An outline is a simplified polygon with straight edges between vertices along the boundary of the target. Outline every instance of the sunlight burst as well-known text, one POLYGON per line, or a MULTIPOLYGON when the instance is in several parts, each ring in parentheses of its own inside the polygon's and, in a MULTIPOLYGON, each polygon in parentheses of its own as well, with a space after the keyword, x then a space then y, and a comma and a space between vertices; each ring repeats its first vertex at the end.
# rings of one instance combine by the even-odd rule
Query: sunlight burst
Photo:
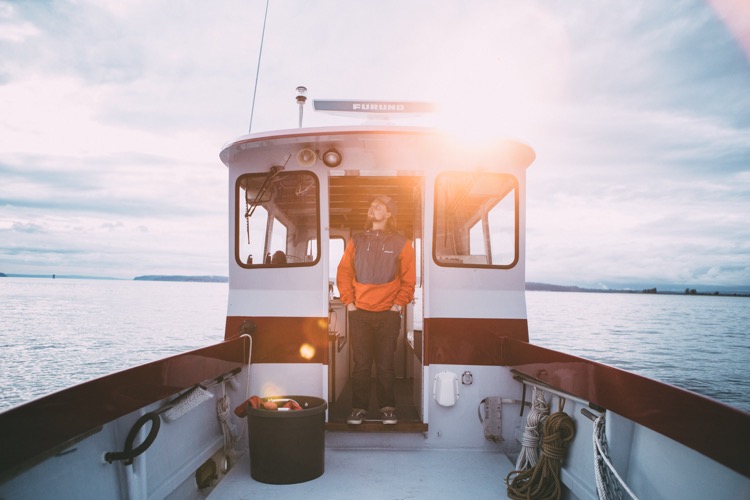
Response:
POLYGON ((310 360, 315 356, 316 350, 313 346, 308 343, 303 343, 300 348, 299 352, 301 357, 305 359, 310 360))

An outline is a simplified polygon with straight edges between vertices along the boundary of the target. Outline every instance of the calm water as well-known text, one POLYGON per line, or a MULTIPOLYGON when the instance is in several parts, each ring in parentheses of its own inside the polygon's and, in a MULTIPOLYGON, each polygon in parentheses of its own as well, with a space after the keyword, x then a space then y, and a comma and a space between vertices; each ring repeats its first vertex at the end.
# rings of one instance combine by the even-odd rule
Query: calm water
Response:
MULTIPOLYGON (((189 283, 12 278, 1 278, 0 286, 0 411, 29 400, 99 376, 219 341, 223 338, 228 285, 224 283, 189 283)), ((750 378, 745 373, 750 361, 750 299, 727 297, 527 292, 530 333, 534 343, 623 368, 707 395, 750 412, 750 378)))
POLYGON ((527 304, 531 341, 537 344, 618 367, 708 396, 750 412, 750 379, 747 369, 750 364, 750 298, 705 296, 584 293, 557 292, 527 292, 527 304))
POLYGON ((0 278, 0 410, 84 381, 181 352, 222 341, 226 314, 228 285, 224 283, 189 283, 66 279, 0 278))

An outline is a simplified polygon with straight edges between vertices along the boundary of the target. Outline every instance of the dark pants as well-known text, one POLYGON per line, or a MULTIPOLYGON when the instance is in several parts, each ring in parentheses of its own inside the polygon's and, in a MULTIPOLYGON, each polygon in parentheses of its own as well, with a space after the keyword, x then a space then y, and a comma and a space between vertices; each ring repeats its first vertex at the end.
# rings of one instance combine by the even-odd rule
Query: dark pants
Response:
POLYGON ((358 309, 348 313, 354 365, 352 376, 353 390, 353 398, 352 407, 367 410, 369 406, 371 387, 371 367, 374 360, 376 366, 376 391, 379 408, 396 406, 394 390, 395 379, 394 358, 400 328, 401 318, 399 313, 395 311, 374 312, 358 309))

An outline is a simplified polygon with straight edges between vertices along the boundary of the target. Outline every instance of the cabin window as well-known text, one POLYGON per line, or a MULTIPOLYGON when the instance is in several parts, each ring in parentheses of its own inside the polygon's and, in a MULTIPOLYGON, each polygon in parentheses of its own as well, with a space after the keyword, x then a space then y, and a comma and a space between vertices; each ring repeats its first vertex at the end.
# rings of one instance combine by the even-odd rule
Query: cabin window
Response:
POLYGON ((274 169, 266 173, 242 175, 237 181, 236 198, 236 259, 242 267, 280 267, 313 265, 318 262, 320 253, 319 186, 317 177, 311 172, 285 172, 274 169))
POLYGON ((518 259, 518 183, 514 176, 507 174, 480 172, 472 173, 458 172, 440 174, 436 181, 433 255, 437 264, 443 266, 455 266, 509 268, 514 266, 518 259))

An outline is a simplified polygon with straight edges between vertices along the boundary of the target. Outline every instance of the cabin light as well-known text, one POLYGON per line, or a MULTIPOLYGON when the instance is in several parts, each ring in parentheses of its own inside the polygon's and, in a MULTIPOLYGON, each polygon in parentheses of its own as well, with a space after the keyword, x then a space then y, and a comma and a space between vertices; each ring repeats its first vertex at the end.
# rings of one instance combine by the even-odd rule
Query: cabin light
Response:
POLYGON ((330 149, 324 153, 322 159, 325 165, 330 168, 335 168, 341 164, 342 158, 340 153, 334 149, 330 149))
POLYGON ((303 167, 311 167, 317 161, 317 157, 316 153, 312 150, 307 148, 303 148, 298 152, 296 157, 299 165, 303 167))

